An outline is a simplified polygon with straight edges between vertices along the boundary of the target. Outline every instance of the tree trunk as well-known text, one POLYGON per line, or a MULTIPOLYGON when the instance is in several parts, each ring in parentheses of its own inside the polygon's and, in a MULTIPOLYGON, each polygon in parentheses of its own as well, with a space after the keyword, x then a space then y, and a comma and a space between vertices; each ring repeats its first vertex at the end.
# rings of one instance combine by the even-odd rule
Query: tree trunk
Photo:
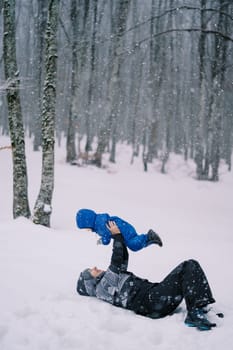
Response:
MULTIPOLYGON (((211 111, 213 115, 213 133, 211 149, 211 164, 212 174, 211 181, 219 181, 219 168, 222 144, 221 143, 221 137, 223 130, 223 112, 224 101, 223 96, 225 81, 225 68, 227 64, 226 60, 227 52, 227 48, 226 41, 222 37, 216 36, 215 41, 215 60, 212 66, 213 74, 213 91, 215 91, 215 103, 211 111)), ((227 31, 227 27, 223 13, 222 12, 219 14, 218 25, 218 31, 227 31)), ((219 8, 221 4, 219 0, 219 8)))
POLYGON ((114 163, 115 161, 116 146, 118 126, 118 121, 121 99, 121 86, 120 71, 123 59, 121 54, 120 54, 123 50, 123 35, 126 28, 127 20, 129 12, 130 0, 119 0, 119 7, 116 14, 116 21, 113 27, 113 36, 115 36, 113 44, 113 61, 111 73, 110 88, 111 114, 112 138, 112 145, 109 160, 114 163))
POLYGON ((75 160, 77 155, 76 150, 75 139, 76 131, 77 115, 75 112, 75 100, 77 97, 77 86, 78 64, 78 59, 77 55, 78 45, 78 13, 77 4, 76 0, 72 0, 71 7, 71 13, 72 39, 72 50, 71 73, 71 99, 69 115, 69 120, 67 136, 66 150, 67 152, 66 161, 71 163, 75 160))
POLYGON ((206 94, 205 83, 204 59, 206 49, 204 29, 205 30, 204 12, 205 0, 201 0, 201 12, 200 25, 202 30, 200 34, 198 46, 199 60, 199 79, 200 109, 198 115, 197 113, 197 118, 195 128, 195 154, 194 158, 196 165, 196 175, 198 180, 202 180, 204 171, 203 168, 204 157, 203 134, 203 121, 205 113, 206 94))
POLYGON ((93 102, 94 90, 96 75, 96 47, 97 25, 97 9, 98 5, 97 0, 92 0, 92 5, 94 7, 90 9, 90 21, 92 30, 91 37, 90 53, 89 84, 87 94, 87 104, 85 116, 86 124, 87 138, 86 140, 85 151, 88 152, 92 150, 92 143, 93 135, 92 137, 93 119, 93 102))
POLYGON ((50 0, 48 12, 46 32, 46 41, 45 60, 46 64, 45 69, 45 79, 43 95, 42 124, 42 150, 43 154, 42 163, 42 174, 40 190, 34 209, 33 222, 39 224, 46 226, 50 226, 50 218, 52 211, 51 203, 54 185, 54 140, 55 118, 56 92, 57 54, 57 44, 56 40, 59 5, 59 0, 50 0))
POLYGON ((3 52, 4 60, 5 78, 8 82, 7 87, 7 92, 8 114, 10 135, 12 148, 13 166, 13 217, 16 218, 20 216, 30 217, 30 212, 28 200, 28 194, 27 189, 28 185, 27 178, 27 172, 25 152, 24 132, 19 90, 20 89, 19 74, 17 66, 16 55, 15 24, 15 0, 4 0, 3 4, 4 14, 4 21, 3 52))
POLYGON ((151 98, 152 119, 149 123, 148 153, 148 161, 152 162, 153 158, 158 157, 159 128, 158 107, 162 84, 162 80, 165 74, 164 70, 165 66, 165 59, 161 59, 161 57, 164 53, 164 42, 161 41, 161 38, 154 38, 155 34, 162 30, 162 24, 160 19, 156 19, 156 13, 161 13, 162 4, 161 0, 157 1, 153 0, 151 10, 152 14, 155 18, 152 19, 150 25, 150 52, 148 84, 148 92, 151 98))
POLYGON ((36 85, 34 93, 35 97, 34 120, 33 119, 34 138, 33 147, 34 151, 38 151, 41 144, 41 123, 42 105, 43 75, 44 59, 43 61, 45 38, 45 34, 47 11, 47 0, 39 0, 38 3, 37 12, 38 13, 34 14, 35 18, 35 33, 34 50, 35 52, 33 57, 35 70, 35 85, 36 85))

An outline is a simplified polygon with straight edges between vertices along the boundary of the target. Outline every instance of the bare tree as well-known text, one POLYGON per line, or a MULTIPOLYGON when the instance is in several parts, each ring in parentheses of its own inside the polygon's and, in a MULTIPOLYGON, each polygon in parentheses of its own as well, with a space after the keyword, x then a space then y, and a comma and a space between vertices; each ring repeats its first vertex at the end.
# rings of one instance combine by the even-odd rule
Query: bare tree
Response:
POLYGON ((50 0, 49 3, 46 32, 45 67, 45 78, 43 95, 42 124, 42 150, 43 154, 42 161, 42 173, 40 190, 35 204, 33 216, 33 222, 37 224, 41 224, 45 226, 50 226, 50 218, 52 211, 51 205, 54 186, 54 142, 55 120, 56 91, 57 55, 57 42, 56 38, 57 34, 57 28, 59 9, 59 0, 50 0))
POLYGON ((3 52, 4 60, 5 78, 7 82, 6 92, 7 91, 8 114, 10 135, 12 148, 13 168, 13 217, 15 218, 21 216, 30 217, 30 212, 28 200, 27 184, 27 172, 25 152, 24 132, 20 98, 20 86, 19 73, 17 65, 16 56, 15 22, 15 0, 4 0, 3 3, 4 33, 3 40, 3 52))
POLYGON ((96 157, 98 160, 98 165, 101 165, 102 152, 106 147, 111 133, 111 137, 112 145, 110 155, 110 161, 115 163, 115 155, 117 138, 118 120, 122 91, 121 86, 120 71, 122 63, 122 57, 121 53, 124 47, 123 42, 123 33, 125 33, 130 3, 130 0, 119 0, 116 5, 115 14, 112 19, 111 38, 112 38, 111 43, 112 46, 110 52, 109 77, 109 81, 107 101, 107 112, 108 116, 101 131, 100 132, 98 141, 98 145, 96 153, 96 157))
POLYGON ((87 137, 86 141, 85 150, 87 152, 91 151, 92 147, 91 148, 92 136, 92 132, 91 132, 93 125, 93 100, 95 87, 96 69, 96 59, 97 61, 96 52, 96 35, 98 23, 97 22, 97 8, 98 0, 92 0, 92 11, 89 11, 92 15, 90 19, 90 23, 92 30, 91 38, 90 43, 90 58, 89 79, 87 93, 87 103, 85 117, 86 121, 87 137))
POLYGON ((111 78, 110 76, 109 97, 111 111, 109 116, 112 134, 112 144, 110 156, 110 161, 115 163, 115 157, 117 138, 118 126, 118 122, 120 110, 120 106, 122 97, 122 89, 121 85, 120 72, 122 65, 122 55, 119 55, 123 49, 124 45, 124 40, 123 33, 125 32, 126 28, 129 11, 130 4, 130 0, 120 0, 118 6, 116 16, 113 23, 113 46, 112 65, 110 65, 110 70, 111 78))
POLYGON ((71 38, 72 51, 71 70, 71 97, 69 115, 67 135, 66 150, 67 148, 66 161, 71 163, 75 160, 77 155, 76 150, 75 140, 76 130, 77 117, 75 109, 75 105, 77 97, 77 89, 79 72, 78 67, 78 40, 81 40, 78 36, 78 13, 77 0, 72 0, 70 14, 72 31, 71 38))
POLYGON ((34 15, 35 19, 35 23, 34 25, 35 29, 34 34, 34 54, 32 59, 34 67, 34 81, 35 87, 33 93, 35 100, 34 117, 33 121, 34 139, 34 151, 38 151, 41 144, 41 126, 42 104, 43 77, 44 57, 45 35, 47 12, 48 0, 41 0, 37 2, 37 11, 34 15))
MULTIPOLYGON (((222 120, 223 122, 223 106, 224 102, 223 98, 225 75, 227 46, 224 38, 216 34, 215 40, 214 51, 214 60, 212 64, 212 87, 211 91, 214 93, 214 97, 211 93, 209 111, 210 117, 212 121, 211 132, 212 130, 211 149, 211 171, 212 169, 211 178, 212 181, 219 181, 219 168, 221 152, 221 138, 223 125, 222 120)), ((217 27, 220 32, 225 31, 226 27, 226 23, 224 20, 225 15, 223 13, 219 13, 217 27)), ((219 0, 219 6, 221 5, 219 0)))

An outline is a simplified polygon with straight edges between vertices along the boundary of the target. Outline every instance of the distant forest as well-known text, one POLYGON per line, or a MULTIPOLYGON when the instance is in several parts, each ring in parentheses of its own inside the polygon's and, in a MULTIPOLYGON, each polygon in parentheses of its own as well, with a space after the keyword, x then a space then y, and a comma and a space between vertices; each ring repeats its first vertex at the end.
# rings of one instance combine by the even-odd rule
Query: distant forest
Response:
MULTIPOLYGON (((16 135, 21 129, 32 137, 35 151, 43 147, 43 152, 51 153, 54 149, 46 146, 52 144, 54 135, 58 140, 64 135, 67 141, 66 160, 73 164, 81 157, 101 168, 103 153, 108 152, 110 162, 116 162, 116 150, 119 142, 127 142, 132 148, 132 158, 141 156, 145 171, 148 164, 156 158, 161 161, 161 172, 166 173, 166 164, 171 153, 182 154, 185 160, 192 159, 196 162, 196 179, 218 181, 220 161, 225 161, 230 172, 233 140, 233 0, 214 0, 10 0, 0 0, 0 120, 1 134, 10 134, 13 151, 23 144, 24 134, 16 135), (85 140, 85 148, 80 148, 80 140, 85 140)), ((24 157, 22 148, 14 159, 24 157)))

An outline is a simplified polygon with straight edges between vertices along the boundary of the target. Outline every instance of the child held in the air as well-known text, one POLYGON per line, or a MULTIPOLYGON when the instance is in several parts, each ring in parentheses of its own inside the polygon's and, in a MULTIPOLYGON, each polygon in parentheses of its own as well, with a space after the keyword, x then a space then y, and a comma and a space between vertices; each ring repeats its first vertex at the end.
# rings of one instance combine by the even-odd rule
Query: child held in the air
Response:
POLYGON ((112 235, 108 227, 110 221, 115 223, 119 229, 119 233, 123 236, 126 246, 133 251, 137 251, 152 244, 158 244, 161 248, 163 244, 158 234, 151 229, 145 234, 138 234, 133 226, 127 222, 116 216, 110 216, 109 214, 105 213, 98 214, 94 211, 90 209, 80 209, 76 215, 76 223, 79 228, 84 229, 90 229, 99 235, 102 244, 107 245, 111 242, 112 235))

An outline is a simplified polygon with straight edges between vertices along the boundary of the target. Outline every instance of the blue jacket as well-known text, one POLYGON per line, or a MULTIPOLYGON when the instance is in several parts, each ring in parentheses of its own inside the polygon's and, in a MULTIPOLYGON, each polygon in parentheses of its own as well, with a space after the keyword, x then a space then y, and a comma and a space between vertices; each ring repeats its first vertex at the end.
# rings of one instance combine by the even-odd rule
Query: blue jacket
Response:
POLYGON ((112 236, 109 230, 106 225, 110 221, 114 221, 118 227, 123 237, 126 246, 133 251, 137 251, 147 246, 147 234, 138 234, 133 226, 127 222, 116 216, 111 216, 106 213, 97 214, 93 210, 87 209, 82 209, 77 212, 76 219, 76 223, 79 228, 90 228, 100 236, 101 240, 104 245, 108 245, 110 243, 112 236))

